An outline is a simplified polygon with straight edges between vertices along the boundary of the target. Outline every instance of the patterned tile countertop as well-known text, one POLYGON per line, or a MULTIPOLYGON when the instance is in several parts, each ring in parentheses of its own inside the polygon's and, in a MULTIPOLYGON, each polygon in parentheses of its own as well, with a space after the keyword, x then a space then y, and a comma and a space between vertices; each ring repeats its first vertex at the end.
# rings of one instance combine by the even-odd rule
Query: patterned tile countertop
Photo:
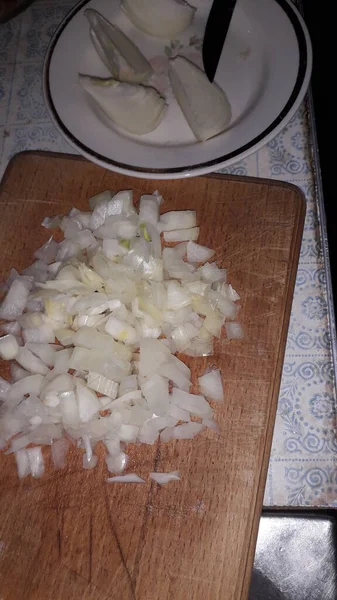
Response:
MULTIPOLYGON (((274 438, 265 495, 265 505, 322 505, 337 506, 337 441, 335 433, 336 404, 331 323, 329 317, 329 275, 325 253, 326 244, 321 206, 312 151, 312 136, 305 102, 285 129, 260 151, 224 171, 231 174, 269 177, 293 183, 304 191, 307 202, 307 213, 287 344, 274 438)), ((73 149, 64 141, 51 122, 42 94, 42 67, 49 40, 60 21, 74 4, 74 0, 36 0, 24 13, 0 27, 0 178, 11 156, 21 151, 37 149, 73 153, 73 149)))

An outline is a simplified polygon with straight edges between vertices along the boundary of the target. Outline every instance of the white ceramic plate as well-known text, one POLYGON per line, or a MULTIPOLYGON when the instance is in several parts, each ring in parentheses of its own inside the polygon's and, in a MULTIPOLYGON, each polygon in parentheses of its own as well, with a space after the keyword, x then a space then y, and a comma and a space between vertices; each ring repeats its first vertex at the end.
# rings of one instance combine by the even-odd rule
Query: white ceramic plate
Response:
POLYGON ((228 130, 212 139, 201 143, 196 141, 172 93, 167 76, 168 58, 181 53, 201 66, 201 42, 212 0, 190 0, 197 8, 193 24, 176 40, 159 40, 138 31, 121 11, 119 0, 92 0, 78 3, 66 17, 53 37, 45 62, 44 75, 44 90, 46 101, 56 126, 76 150, 90 160, 106 168, 126 174, 150 178, 178 178, 203 174, 229 165, 249 155, 265 144, 285 126, 300 105, 308 86, 311 74, 312 58, 310 39, 302 18, 295 7, 286 0, 238 0, 217 71, 215 80, 226 92, 232 107, 232 121, 228 130), (88 7, 96 9, 118 26, 135 42, 154 67, 155 73, 154 86, 166 96, 169 106, 165 119, 154 132, 141 136, 130 135, 107 125, 93 109, 78 82, 78 72, 108 77, 109 73, 101 62, 90 40, 88 23, 83 11, 88 7))

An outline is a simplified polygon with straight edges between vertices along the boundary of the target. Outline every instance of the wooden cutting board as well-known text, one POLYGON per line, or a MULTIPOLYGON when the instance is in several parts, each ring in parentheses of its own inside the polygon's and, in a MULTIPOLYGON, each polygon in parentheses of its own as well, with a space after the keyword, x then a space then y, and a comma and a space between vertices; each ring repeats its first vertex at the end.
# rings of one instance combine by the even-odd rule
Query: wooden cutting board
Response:
POLYGON ((135 199, 158 188, 165 200, 162 210, 196 209, 201 230, 200 242, 215 249, 218 263, 227 268, 229 280, 241 295, 240 321, 245 331, 245 340, 221 341, 213 358, 187 360, 195 379, 209 364, 221 367, 226 401, 214 409, 221 428, 220 437, 208 429, 195 439, 131 448, 130 470, 148 479, 148 472, 180 470, 181 480, 160 488, 155 482, 143 484, 106 484, 107 471, 101 449, 98 467, 92 471, 83 471, 81 451, 74 449, 69 454, 67 469, 60 471, 52 470, 49 447, 45 451, 47 470, 43 478, 18 480, 13 456, 0 455, 0 599, 6 600, 245 600, 247 596, 270 451, 283 360, 305 212, 305 199, 298 189, 286 183, 227 176, 202 177, 175 181, 142 180, 112 173, 76 157, 43 153, 23 153, 14 158, 6 171, 1 188, 1 220, 0 224, 1 280, 5 278, 13 265, 19 270, 31 264, 33 252, 48 238, 49 233, 40 226, 43 216, 67 212, 71 206, 87 209, 87 198, 105 189, 134 189, 135 199))

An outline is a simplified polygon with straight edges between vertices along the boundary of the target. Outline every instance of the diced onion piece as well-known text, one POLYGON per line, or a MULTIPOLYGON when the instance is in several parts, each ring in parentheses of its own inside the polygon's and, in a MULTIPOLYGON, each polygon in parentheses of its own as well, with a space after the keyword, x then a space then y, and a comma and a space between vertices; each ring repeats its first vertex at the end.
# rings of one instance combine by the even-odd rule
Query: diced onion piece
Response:
POLYGON ((198 378, 198 380, 201 392, 207 397, 217 402, 224 402, 223 386, 222 381, 221 375, 219 369, 212 369, 211 371, 198 378))
POLYGON ((16 382, 12 384, 7 396, 8 400, 14 402, 18 401, 22 399, 24 395, 29 394, 39 395, 42 387, 43 381, 43 376, 39 374, 30 375, 21 379, 16 382))
POLYGON ((200 228, 198 227, 192 227, 194 228, 182 229, 176 230, 164 231, 164 240, 167 242, 178 242, 190 240, 193 241, 198 240, 200 228))
POLYGON ((190 439, 194 438, 197 434, 201 432, 204 427, 204 425, 191 421, 191 422, 184 424, 179 425, 174 428, 174 438, 179 439, 190 439))
POLYGON ((106 479, 107 482, 112 483, 120 482, 121 483, 145 483, 145 480, 141 478, 137 475, 132 473, 133 474, 120 475, 112 477, 106 479))
POLYGON ((160 217, 159 224, 161 231, 165 232, 174 230, 195 228, 196 224, 196 211, 187 210, 185 211, 172 211, 164 213, 160 217))
POLYGON ((137 439, 139 431, 139 427, 134 425, 124 424, 122 424, 119 429, 118 434, 120 441, 127 443, 135 443, 137 439))
POLYGON ((118 388, 119 384, 118 383, 99 374, 91 371, 90 370, 88 374, 87 383, 88 387, 104 395, 104 396, 108 396, 112 399, 115 399, 117 396, 118 388))
POLYGON ((47 323, 46 323, 36 328, 31 328, 33 329, 28 328, 23 330, 23 338, 26 343, 30 342, 37 343, 54 343, 55 339, 55 335, 51 326, 47 323))
POLYGON ((1 329, 6 333, 11 334, 15 336, 19 336, 21 333, 21 327, 19 322, 17 321, 11 321, 13 322, 4 323, 1 325, 1 329))
POLYGON ((48 264, 52 263, 55 259, 58 249, 58 242, 54 241, 52 237, 50 237, 48 241, 39 248, 34 254, 36 258, 41 260, 48 264))
POLYGON ((56 352, 55 348, 51 344, 43 343, 37 343, 31 342, 26 344, 26 347, 45 363, 47 366, 52 367, 54 364, 56 352))
POLYGON ((128 459, 127 455, 123 452, 121 452, 117 455, 107 455, 105 459, 106 460, 106 464, 109 472, 114 473, 122 473, 126 467, 127 465, 128 459))
POLYGON ((95 415, 100 411, 101 407, 97 397, 95 393, 86 386, 81 384, 76 386, 76 395, 78 403, 79 413, 79 418, 81 422, 85 423, 90 421, 94 415, 95 415))
POLYGON ((202 424, 209 428, 210 429, 214 430, 217 434, 221 434, 219 433, 221 432, 219 424, 216 422, 214 418, 209 418, 211 419, 203 419, 202 424))
POLYGON ((236 322, 226 322, 225 324, 225 328, 227 336, 230 339, 241 339, 244 337, 244 333, 240 323, 236 322))
POLYGON ((14 383, 30 375, 29 371, 28 371, 20 366, 14 362, 15 363, 12 363, 10 368, 11 372, 11 376, 14 383))
POLYGON ((56 439, 52 444, 51 449, 52 458, 55 469, 61 469, 65 468, 66 464, 66 456, 69 446, 69 441, 65 438, 60 439, 56 439))
POLYGON ((203 263, 207 261, 215 255, 215 251, 208 248, 204 246, 197 244, 192 241, 188 241, 186 253, 187 255, 187 261, 192 262, 199 263, 203 263))
POLYGON ((21 479, 25 477, 30 474, 30 468, 27 451, 25 449, 21 449, 16 452, 15 453, 15 457, 17 465, 18 473, 18 477, 21 479))
POLYGON ((16 361, 23 367, 32 373, 38 374, 45 375, 47 374, 49 370, 45 363, 44 363, 36 356, 26 347, 22 347, 24 348, 20 348, 16 356, 16 361))
POLYGON ((89 470, 95 468, 98 462, 98 458, 96 455, 92 455, 89 460, 87 454, 84 454, 83 457, 83 468, 89 470))
POLYGON ((151 472, 150 474, 150 478, 152 479, 160 485, 164 485, 169 482, 172 481, 179 481, 180 479, 179 471, 174 471, 170 472, 151 472))
POLYGON ((22 314, 26 306, 30 289, 31 289, 32 283, 30 279, 18 278, 12 282, 7 294, 0 307, 0 319, 11 321, 15 319, 22 314))
POLYGON ((26 450, 28 456, 28 460, 31 474, 34 478, 38 478, 42 476, 44 472, 44 462, 41 447, 33 447, 26 450))
POLYGON ((11 334, 7 334, 7 335, 0 337, 0 357, 4 360, 11 360, 15 358, 19 351, 20 347, 17 340, 15 336, 11 334))
POLYGON ((5 400, 7 399, 7 395, 11 388, 11 385, 7 380, 0 376, 0 400, 5 400))
POLYGON ((204 418, 211 418, 213 415, 213 410, 205 399, 202 395, 197 395, 188 393, 184 391, 173 388, 171 396, 171 403, 176 405, 184 410, 186 410, 193 416, 204 418))
POLYGON ((157 374, 154 374, 151 378, 147 379, 141 387, 142 392, 146 400, 149 407, 155 414, 160 415, 165 415, 167 411, 169 402, 169 392, 168 379, 157 374))
POLYGON ((66 391, 59 394, 60 402, 60 409, 62 417, 63 422, 66 427, 71 426, 76 427, 79 423, 79 416, 78 405, 76 397, 74 391, 66 391))
POLYGON ((121 341, 128 344, 132 344, 136 343, 138 339, 138 335, 134 327, 133 327, 126 322, 119 319, 112 315, 111 315, 108 320, 105 326, 105 330, 113 337, 117 340, 121 341))

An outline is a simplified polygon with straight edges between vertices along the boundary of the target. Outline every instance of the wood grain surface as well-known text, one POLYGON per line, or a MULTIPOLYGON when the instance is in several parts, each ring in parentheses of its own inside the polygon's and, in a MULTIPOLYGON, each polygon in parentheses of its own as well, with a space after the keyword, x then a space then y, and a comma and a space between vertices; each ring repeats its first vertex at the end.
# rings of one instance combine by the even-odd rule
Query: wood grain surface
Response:
POLYGON ((40 227, 43 216, 67 212, 72 205, 86 210, 88 197, 105 189, 134 189, 135 198, 158 189, 164 197, 163 211, 175 209, 196 209, 201 231, 200 242, 215 249, 217 262, 228 269, 228 278, 241 295, 240 321, 245 331, 245 340, 220 341, 214 357, 188 360, 195 380, 208 364, 219 366, 223 374, 225 403, 214 407, 221 429, 220 437, 208 429, 194 440, 178 440, 163 444, 130 447, 131 460, 128 470, 146 478, 146 485, 106 484, 108 474, 101 449, 99 463, 94 471, 83 471, 81 450, 70 450, 66 469, 57 472, 52 468, 49 448, 44 450, 47 468, 43 478, 18 480, 13 456, 0 455, 0 600, 245 600, 247 596, 270 451, 285 345, 305 212, 304 197, 298 189, 285 183, 237 177, 204 177, 173 181, 142 180, 112 173, 76 157, 43 153, 23 153, 15 157, 5 173, 0 194, 0 221, 1 279, 5 278, 13 265, 19 270, 31 264, 34 250, 48 238, 49 232, 40 227), (148 480, 148 472, 180 470, 182 480, 162 487, 148 480))

